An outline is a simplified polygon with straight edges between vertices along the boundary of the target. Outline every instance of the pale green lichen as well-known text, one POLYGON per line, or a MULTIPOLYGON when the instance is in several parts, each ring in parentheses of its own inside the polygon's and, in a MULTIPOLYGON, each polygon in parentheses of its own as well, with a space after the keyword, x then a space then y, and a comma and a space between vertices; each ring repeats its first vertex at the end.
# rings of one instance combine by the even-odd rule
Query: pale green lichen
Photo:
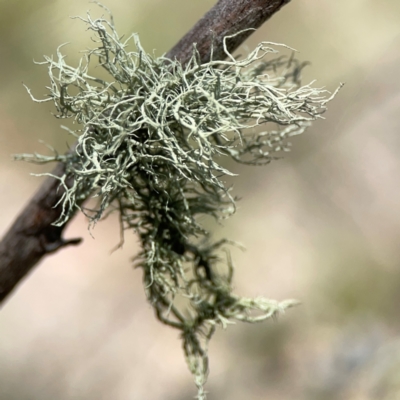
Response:
POLYGON ((237 59, 226 51, 227 61, 212 60, 201 65, 195 45, 191 59, 185 67, 177 61, 162 57, 156 58, 143 50, 136 34, 132 35, 135 51, 127 51, 128 39, 123 41, 117 34, 113 22, 103 18, 93 20, 89 14, 83 20, 94 33, 98 47, 88 51, 77 67, 68 65, 59 47, 56 58, 44 57, 51 81, 47 101, 54 101, 58 118, 73 118, 81 128, 70 132, 77 137, 77 146, 65 156, 24 155, 20 157, 35 162, 61 161, 66 164, 66 174, 59 179, 66 189, 62 199, 63 211, 56 225, 63 225, 78 208, 83 210, 93 224, 103 217, 107 209, 118 210, 122 228, 137 231, 143 249, 136 259, 136 264, 143 269, 145 290, 159 320, 181 331, 185 355, 198 388, 198 398, 205 398, 204 386, 208 371, 207 344, 217 326, 225 327, 234 321, 258 322, 279 314, 296 302, 290 300, 279 302, 263 298, 249 299, 232 294, 233 267, 228 252, 225 263, 218 255, 228 241, 213 242, 199 221, 200 215, 210 215, 219 220, 234 212, 235 201, 222 178, 234 174, 221 164, 226 158, 253 165, 266 164, 288 149, 288 138, 303 132, 310 122, 321 117, 331 96, 324 90, 300 84, 301 64, 292 57, 268 57, 278 53, 279 45, 263 42, 244 58, 237 59), (111 76, 107 82, 88 73, 92 58, 111 76), (83 200, 92 195, 99 198, 98 207, 90 210, 81 206, 83 200), (68 177, 73 177, 73 184, 69 188, 65 183, 68 177), (254 129, 262 125, 269 129, 261 133, 254 129), (184 297, 186 306, 175 299, 184 297))

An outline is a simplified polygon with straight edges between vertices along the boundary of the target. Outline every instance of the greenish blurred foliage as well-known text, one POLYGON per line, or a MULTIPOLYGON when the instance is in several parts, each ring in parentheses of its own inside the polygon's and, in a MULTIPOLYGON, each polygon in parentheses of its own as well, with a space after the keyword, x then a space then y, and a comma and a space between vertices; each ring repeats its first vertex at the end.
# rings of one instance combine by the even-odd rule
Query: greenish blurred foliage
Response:
MULTIPOLYGON (((317 85, 332 90, 342 81, 346 84, 325 115, 307 134, 293 139, 293 151, 265 168, 234 168, 241 175, 234 191, 241 199, 237 216, 215 233, 244 243, 248 251, 235 253, 237 291, 244 295, 260 294, 280 299, 295 297, 303 304, 275 322, 253 327, 238 325, 218 334, 210 349, 211 373, 209 381, 210 399, 344 399, 393 400, 399 396, 400 356, 399 330, 400 252, 399 117, 400 1, 354 0, 350 1, 293 0, 247 41, 240 53, 252 48, 260 39, 284 43, 300 51, 297 58, 312 62, 304 71, 304 83, 317 79, 317 85)), ((137 250, 135 238, 131 238, 123 252, 108 254, 117 241, 117 226, 107 222, 95 229, 95 242, 87 235, 81 248, 67 250, 47 260, 23 284, 0 312, 0 399, 86 399, 188 399, 194 392, 174 333, 159 327, 145 302, 138 273, 131 271, 129 259, 137 250)), ((78 51, 90 45, 90 35, 79 20, 70 20, 69 15, 84 15, 87 9, 98 15, 96 5, 76 0, 0 0, 0 223, 3 233, 41 180, 28 176, 29 171, 40 172, 41 168, 11 161, 10 153, 44 152, 38 138, 64 151, 71 140, 59 127, 62 122, 52 117, 50 104, 33 104, 21 83, 28 85, 36 97, 43 97, 48 80, 46 69, 31 62, 40 61, 43 54, 52 55, 60 43, 71 42, 65 49, 70 61, 78 62, 78 51)), ((143 46, 160 54, 167 51, 216 1, 192 0, 117 0, 104 3, 112 9, 119 33, 139 32, 143 46)), ((86 221, 79 217, 71 228, 71 235, 86 235, 86 221)))

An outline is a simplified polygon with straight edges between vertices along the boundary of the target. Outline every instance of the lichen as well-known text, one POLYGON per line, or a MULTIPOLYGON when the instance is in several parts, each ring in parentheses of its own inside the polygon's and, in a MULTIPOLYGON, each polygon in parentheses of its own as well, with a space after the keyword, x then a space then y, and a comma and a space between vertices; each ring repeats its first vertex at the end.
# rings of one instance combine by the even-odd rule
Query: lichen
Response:
POLYGON ((297 302, 290 300, 279 302, 262 298, 251 299, 238 296, 232 293, 233 266, 227 248, 228 240, 213 241, 210 234, 202 225, 199 217, 207 214, 220 221, 235 212, 235 200, 224 180, 225 175, 236 175, 226 168, 227 160, 254 165, 267 164, 289 148, 288 138, 303 132, 311 122, 321 117, 331 96, 326 90, 300 84, 302 65, 292 56, 278 56, 278 49, 286 46, 262 42, 246 56, 237 59, 225 49, 226 61, 212 60, 202 64, 195 44, 190 61, 185 65, 165 57, 154 57, 142 48, 137 33, 124 41, 117 33, 112 18, 92 19, 89 13, 84 21, 99 46, 86 52, 80 63, 75 67, 68 64, 60 46, 55 57, 43 57, 51 80, 47 99, 37 101, 54 101, 57 118, 73 118, 79 129, 68 131, 78 138, 76 146, 65 155, 43 156, 37 154, 18 156, 26 160, 42 163, 57 161, 65 162, 66 172, 59 180, 65 191, 61 201, 64 210, 55 225, 62 226, 78 208, 86 214, 93 225, 110 210, 119 212, 122 230, 135 230, 143 247, 135 262, 142 270, 146 294, 160 321, 181 331, 185 356, 198 388, 198 398, 205 398, 204 386, 208 372, 207 344, 217 326, 225 327, 234 321, 257 322, 275 316, 297 302), (110 75, 108 81, 89 73, 93 61, 110 75), (88 196, 98 197, 98 206, 92 210, 81 205, 88 196), (133 39, 134 50, 128 50, 128 42, 133 39), (65 182, 72 177, 74 183, 68 187, 65 182), (226 251, 225 262, 221 257, 221 249, 226 251))

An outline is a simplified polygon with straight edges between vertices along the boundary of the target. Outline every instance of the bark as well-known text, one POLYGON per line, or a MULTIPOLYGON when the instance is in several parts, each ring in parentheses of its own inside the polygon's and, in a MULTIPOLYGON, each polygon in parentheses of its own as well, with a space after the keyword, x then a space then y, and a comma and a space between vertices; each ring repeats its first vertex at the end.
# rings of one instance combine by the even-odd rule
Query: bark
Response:
POLYGON ((218 60, 225 58, 225 53, 223 47, 223 41, 224 37, 246 30, 246 31, 227 41, 227 48, 229 52, 233 51, 249 36, 284 5, 290 2, 290 0, 220 0, 209 12, 205 14, 191 30, 167 53, 167 57, 171 58, 175 57, 184 64, 189 61, 192 54, 193 47, 193 43, 196 43, 197 50, 199 51, 202 62, 209 62, 211 54, 211 48, 213 48, 213 59, 218 60))
MULTIPOLYGON (((64 229, 71 220, 60 228, 52 225, 59 217, 61 213, 61 206, 55 207, 62 195, 63 191, 56 179, 48 177, 14 222, 0 243, 0 303, 10 294, 13 289, 32 269, 43 257, 56 251, 68 245, 75 245, 80 243, 81 239, 64 240, 62 236, 64 229)), ((224 59, 223 38, 243 30, 248 30, 227 41, 227 47, 230 52, 234 51, 249 35, 290 0, 220 0, 167 54, 168 58, 176 58, 184 64, 189 60, 193 50, 193 43, 196 43, 202 63, 210 60, 212 47, 213 59, 224 59)), ((57 176, 62 176, 64 172, 64 165, 59 163, 52 173, 57 176)))

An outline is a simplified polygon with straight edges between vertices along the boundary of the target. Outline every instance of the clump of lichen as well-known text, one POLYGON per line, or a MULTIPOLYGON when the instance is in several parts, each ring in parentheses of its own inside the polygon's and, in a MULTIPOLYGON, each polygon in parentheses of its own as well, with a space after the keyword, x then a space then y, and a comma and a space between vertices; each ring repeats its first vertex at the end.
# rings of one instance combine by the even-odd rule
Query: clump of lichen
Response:
POLYGON ((227 159, 254 165, 266 164, 288 149, 287 139, 304 131, 311 121, 321 117, 330 98, 325 90, 300 85, 301 64, 292 57, 276 56, 279 45, 261 42, 248 56, 237 59, 226 50, 227 61, 213 60, 201 65, 195 45, 192 57, 186 65, 164 57, 157 58, 145 52, 136 34, 123 41, 116 32, 113 21, 102 18, 93 20, 89 14, 83 20, 94 33, 99 46, 86 52, 84 59, 75 67, 67 64, 59 47, 56 57, 45 57, 51 83, 47 101, 54 101, 58 118, 73 118, 80 128, 70 132, 77 137, 77 145, 66 155, 22 157, 37 162, 62 161, 66 166, 66 174, 59 179, 65 190, 62 200, 63 212, 56 225, 63 225, 78 207, 95 223, 110 209, 118 210, 122 228, 134 230, 140 238, 142 250, 136 259, 137 266, 142 267, 146 293, 160 321, 181 331, 185 355, 198 387, 198 398, 205 398, 204 385, 208 371, 207 344, 217 326, 225 326, 236 321, 257 322, 278 314, 295 303, 290 301, 277 302, 263 298, 249 299, 232 294, 232 265, 228 252, 225 263, 220 257, 221 249, 225 249, 227 241, 213 242, 199 221, 200 215, 210 215, 219 220, 234 212, 235 201, 224 181, 224 175, 235 175, 221 164, 227 159), (110 79, 106 81, 89 74, 92 59, 109 73, 110 79), (99 198, 98 207, 90 210, 82 206, 82 201, 91 195, 99 198), (133 39, 135 50, 127 51, 128 39, 133 39), (268 130, 261 132, 254 129, 262 125, 268 130), (72 176, 73 183, 70 187, 64 183, 72 176), (177 297, 186 301, 183 308, 177 297))

